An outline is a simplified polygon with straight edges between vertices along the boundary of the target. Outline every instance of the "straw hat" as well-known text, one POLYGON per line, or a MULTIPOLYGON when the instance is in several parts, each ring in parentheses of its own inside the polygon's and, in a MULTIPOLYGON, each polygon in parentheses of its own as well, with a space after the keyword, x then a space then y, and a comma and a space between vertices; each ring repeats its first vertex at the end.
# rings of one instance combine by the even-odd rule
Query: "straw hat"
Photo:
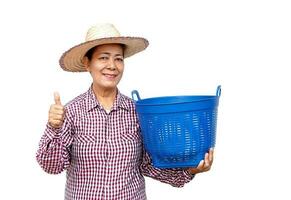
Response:
POLYGON ((83 58, 88 51, 92 48, 99 45, 106 44, 116 43, 125 45, 124 56, 126 58, 146 49, 149 43, 145 38, 137 37, 127 37, 121 36, 118 30, 111 24, 106 23, 104 24, 98 24, 89 28, 86 37, 85 42, 75 46, 70 49, 63 54, 59 61, 61 68, 66 71, 77 72, 81 72, 86 71, 85 67, 82 62, 83 58))

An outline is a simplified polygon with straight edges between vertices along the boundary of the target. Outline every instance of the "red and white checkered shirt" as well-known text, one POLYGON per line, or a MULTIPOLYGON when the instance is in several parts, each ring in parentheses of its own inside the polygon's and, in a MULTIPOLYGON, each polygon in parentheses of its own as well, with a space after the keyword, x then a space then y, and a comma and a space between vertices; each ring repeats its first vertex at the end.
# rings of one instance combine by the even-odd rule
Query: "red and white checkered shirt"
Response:
POLYGON ((67 170, 67 177, 65 193, 65 200, 72 200, 142 200, 146 199, 144 175, 172 185, 176 187, 181 187, 193 178, 186 170, 170 169, 160 169, 154 168, 151 164, 150 158, 144 150, 141 138, 139 126, 134 104, 132 100, 118 92, 116 99, 112 108, 108 114, 99 103, 90 87, 87 92, 77 97, 65 106, 66 114, 63 126, 59 129, 55 129, 47 125, 44 135, 42 136, 37 154, 37 160, 41 167, 47 172, 53 174, 61 173, 63 170, 67 170))

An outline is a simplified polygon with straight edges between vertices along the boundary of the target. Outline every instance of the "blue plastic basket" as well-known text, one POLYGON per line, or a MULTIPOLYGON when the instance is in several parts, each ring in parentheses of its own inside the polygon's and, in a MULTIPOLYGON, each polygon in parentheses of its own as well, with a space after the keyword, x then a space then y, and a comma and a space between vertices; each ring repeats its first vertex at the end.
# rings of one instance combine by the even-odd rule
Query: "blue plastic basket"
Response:
POLYGON ((135 102, 142 133, 144 145, 146 150, 149 154, 155 167, 160 168, 196 167, 200 161, 204 159, 204 155, 210 148, 215 146, 216 136, 217 112, 221 90, 221 86, 218 85, 215 96, 180 96, 158 97, 145 99, 141 99, 137 90, 132 91, 132 97, 135 102))

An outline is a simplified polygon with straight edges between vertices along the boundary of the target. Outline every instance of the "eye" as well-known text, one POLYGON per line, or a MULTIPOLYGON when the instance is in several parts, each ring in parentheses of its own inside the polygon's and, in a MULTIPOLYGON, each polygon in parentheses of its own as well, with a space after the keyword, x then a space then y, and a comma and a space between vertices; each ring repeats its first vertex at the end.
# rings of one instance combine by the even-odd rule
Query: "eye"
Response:
POLYGON ((116 60, 120 62, 123 62, 123 58, 119 57, 117 57, 116 60))
POLYGON ((108 60, 108 57, 104 56, 102 56, 97 59, 101 60, 108 60))

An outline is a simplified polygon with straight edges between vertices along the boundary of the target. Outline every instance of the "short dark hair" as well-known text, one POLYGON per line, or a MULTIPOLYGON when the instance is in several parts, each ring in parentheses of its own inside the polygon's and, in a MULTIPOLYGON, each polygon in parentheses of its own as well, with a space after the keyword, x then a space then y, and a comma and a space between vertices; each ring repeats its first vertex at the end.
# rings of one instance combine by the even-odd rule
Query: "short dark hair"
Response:
MULTIPOLYGON (((84 57, 86 57, 90 60, 88 61, 91 61, 93 54, 95 50, 98 46, 96 46, 88 50, 84 57)), ((121 44, 117 43, 122 47, 123 51, 123 55, 126 47, 126 45, 125 44, 121 44)))
POLYGON ((89 60, 90 61, 91 61, 93 54, 97 46, 94 47, 88 50, 86 54, 85 53, 85 58, 86 56, 89 60))

